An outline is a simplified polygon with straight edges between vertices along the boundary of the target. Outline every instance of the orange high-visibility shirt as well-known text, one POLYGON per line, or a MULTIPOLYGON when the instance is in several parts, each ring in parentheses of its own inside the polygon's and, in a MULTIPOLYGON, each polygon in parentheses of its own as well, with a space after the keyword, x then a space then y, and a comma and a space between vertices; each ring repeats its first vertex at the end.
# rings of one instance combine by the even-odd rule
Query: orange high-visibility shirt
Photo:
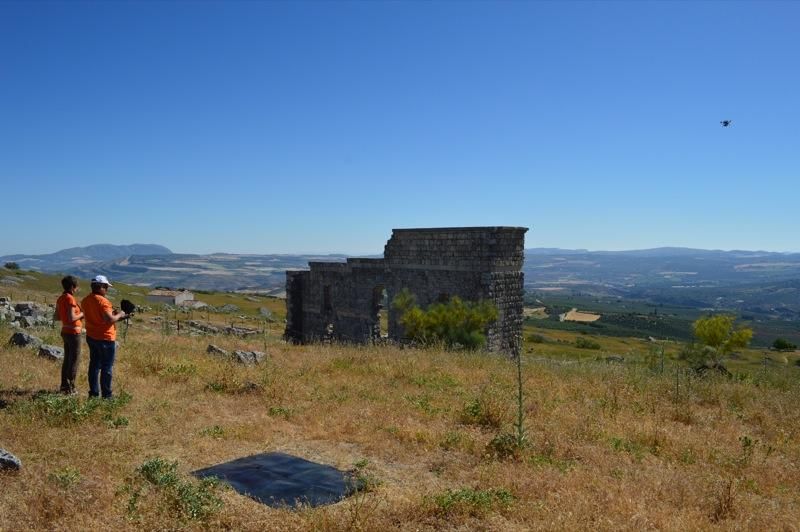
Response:
POLYGON ((73 334, 80 334, 82 326, 82 323, 80 319, 73 322, 69 320, 70 313, 70 309, 74 309, 75 313, 79 314, 81 310, 74 297, 71 293, 65 292, 58 299, 56 305, 56 311, 59 318, 62 323, 62 332, 73 334))
POLYGON ((109 313, 113 313, 113 309, 110 301, 101 295, 92 293, 83 299, 81 303, 85 317, 87 337, 97 340, 105 340, 114 341, 116 338, 116 331, 115 324, 106 322, 104 316, 109 313))

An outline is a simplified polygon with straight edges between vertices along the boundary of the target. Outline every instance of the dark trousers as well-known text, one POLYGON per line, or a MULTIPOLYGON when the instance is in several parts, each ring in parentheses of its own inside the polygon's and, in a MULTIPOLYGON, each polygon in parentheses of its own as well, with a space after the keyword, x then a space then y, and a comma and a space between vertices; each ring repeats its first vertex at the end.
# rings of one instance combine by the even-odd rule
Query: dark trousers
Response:
POLYGON ((61 383, 60 390, 64 393, 75 393, 75 383, 80 356, 81 347, 80 346, 80 334, 73 334, 62 332, 61 336, 63 340, 64 350, 64 357, 62 362, 61 375, 61 383))
POLYGON ((115 356, 116 343, 112 341, 94 339, 87 336, 87 343, 89 347, 90 357, 88 372, 89 392, 90 397, 98 397, 102 391, 102 398, 112 398, 112 379, 113 367, 115 356))

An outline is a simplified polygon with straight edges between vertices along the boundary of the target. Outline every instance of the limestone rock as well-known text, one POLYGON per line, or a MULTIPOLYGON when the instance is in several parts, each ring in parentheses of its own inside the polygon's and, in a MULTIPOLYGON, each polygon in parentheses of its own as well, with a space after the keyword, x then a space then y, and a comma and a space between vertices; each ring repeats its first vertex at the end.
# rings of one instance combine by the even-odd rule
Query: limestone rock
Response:
POLYGON ((19 470, 21 467, 21 461, 17 457, 12 454, 1 448, 0 449, 0 470, 19 470))
POLYGON ((234 353, 234 359, 238 362, 245 365, 249 365, 258 364, 262 362, 266 356, 265 352, 255 351, 247 351, 235 350, 234 353))
POLYGON ((226 326, 223 330, 226 334, 240 336, 248 336, 257 334, 259 331, 255 329, 237 326, 226 326))
POLYGON ((28 316, 34 315, 38 311, 36 303, 30 302, 20 302, 15 304, 15 310, 21 314, 21 315, 28 316))
POLYGON ((228 355, 229 357, 229 352, 213 344, 209 344, 206 350, 207 353, 210 354, 227 357, 228 355))
POLYGON ((32 336, 22 332, 17 332, 13 334, 9 340, 9 344, 14 345, 20 347, 26 347, 37 348, 43 344, 42 340, 38 337, 32 336))
POLYGON ((214 326, 197 321, 192 320, 188 322, 189 326, 200 331, 210 334, 219 334, 220 330, 219 328, 214 326))
POLYGON ((63 360, 64 356, 63 348, 52 345, 43 345, 39 347, 38 356, 48 358, 54 360, 63 360))

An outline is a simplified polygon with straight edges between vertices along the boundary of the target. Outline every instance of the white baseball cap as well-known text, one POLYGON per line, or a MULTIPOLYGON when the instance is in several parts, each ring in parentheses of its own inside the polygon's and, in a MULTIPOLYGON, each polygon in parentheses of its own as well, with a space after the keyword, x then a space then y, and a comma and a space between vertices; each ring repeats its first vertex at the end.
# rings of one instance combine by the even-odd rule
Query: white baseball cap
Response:
POLYGON ((102 275, 98 275, 91 279, 91 284, 104 284, 109 286, 113 286, 109 281, 106 276, 102 275))

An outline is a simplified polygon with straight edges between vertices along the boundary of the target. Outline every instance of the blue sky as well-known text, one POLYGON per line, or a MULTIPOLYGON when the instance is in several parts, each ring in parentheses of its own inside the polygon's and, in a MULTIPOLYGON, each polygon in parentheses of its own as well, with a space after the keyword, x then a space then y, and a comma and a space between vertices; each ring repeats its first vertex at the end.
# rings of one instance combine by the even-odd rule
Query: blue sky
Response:
POLYGON ((0 2, 0 208, 4 222, 0 237, 0 254, 48 252, 95 243, 160 243, 177 252, 297 253, 306 252, 380 253, 393 228, 496 225, 528 226, 526 246, 620 250, 663 246, 798 251, 800 152, 800 2, 36 2, 0 2), (733 119, 732 127, 722 128, 721 119, 733 119))

